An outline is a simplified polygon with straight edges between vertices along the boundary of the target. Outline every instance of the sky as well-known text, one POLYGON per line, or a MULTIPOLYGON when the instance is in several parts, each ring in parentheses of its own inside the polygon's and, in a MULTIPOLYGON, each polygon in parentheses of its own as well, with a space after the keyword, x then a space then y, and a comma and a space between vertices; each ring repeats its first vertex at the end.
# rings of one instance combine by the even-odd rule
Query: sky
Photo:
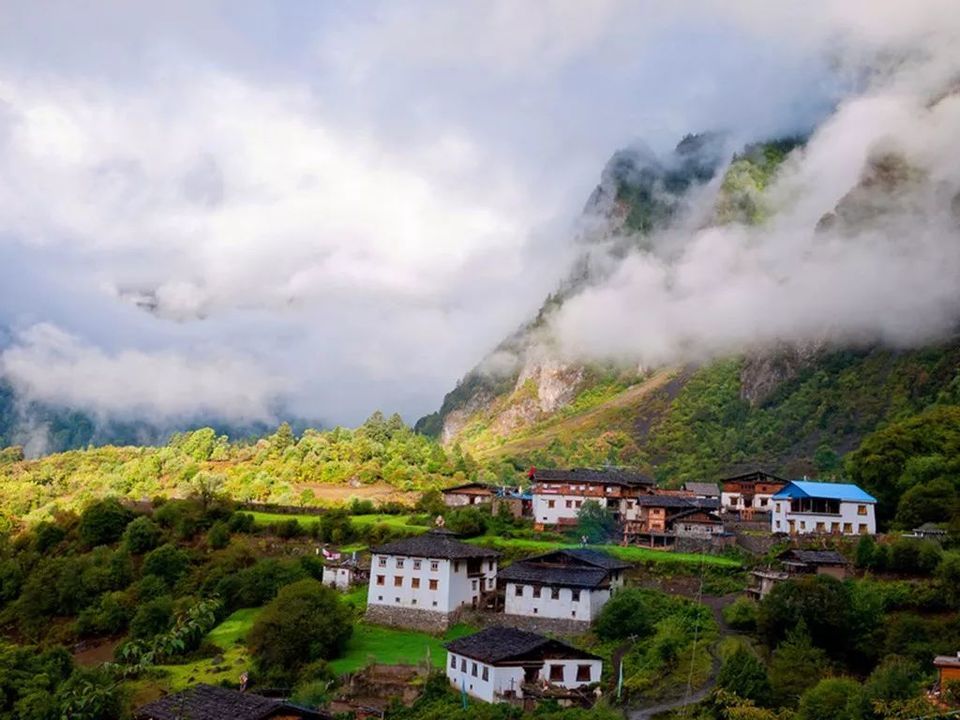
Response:
MULTIPOLYGON (((811 130, 865 84, 884 50, 915 50, 951 5, 940 0, 909 3, 857 0, 771 4, 757 0, 657 2, 635 0, 368 2, 51 2, 0 2, 0 372, 24 397, 79 408, 103 418, 147 417, 165 421, 208 415, 242 422, 301 417, 325 424, 356 424, 376 409, 399 412, 410 422, 438 407, 445 392, 504 337, 532 315, 566 273, 577 252, 573 226, 611 153, 639 141, 663 153, 688 132, 722 130, 737 142, 811 130)), ((610 310, 581 306, 568 329, 610 310)))

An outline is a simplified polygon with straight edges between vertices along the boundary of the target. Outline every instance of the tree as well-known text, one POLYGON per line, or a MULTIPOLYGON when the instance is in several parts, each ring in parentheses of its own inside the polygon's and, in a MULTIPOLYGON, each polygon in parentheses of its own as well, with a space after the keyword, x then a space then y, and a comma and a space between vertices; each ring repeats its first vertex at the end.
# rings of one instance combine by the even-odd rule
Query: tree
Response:
POLYGON ((752 701, 760 706, 769 704, 772 694, 771 688, 765 667, 756 656, 742 645, 725 659, 717 678, 717 687, 752 701))
POLYGON ((801 698, 797 715, 798 720, 859 720, 858 708, 861 689, 859 683, 849 678, 825 678, 805 692, 801 698))
POLYGON ((950 606, 956 609, 960 609, 960 551, 954 550, 943 554, 940 566, 937 571, 937 576, 941 583, 944 589, 946 599, 950 606))
POLYGON ((876 549, 876 542, 872 535, 863 535, 858 542, 855 555, 855 564, 857 568, 867 569, 872 567, 873 562, 876 549))
POLYGON ((900 499, 897 507, 896 522, 902 527, 907 529, 917 527, 926 522, 941 522, 950 520, 957 512, 958 497, 956 489, 951 481, 945 478, 941 478, 926 483, 915 485, 904 492, 900 499))
POLYGON ((216 550, 225 548, 230 543, 230 531, 227 523, 220 521, 216 521, 211 527, 207 534, 207 544, 209 548, 216 550))
POLYGON ((312 579, 305 579, 284 587, 258 617, 248 636, 248 645, 254 658, 258 674, 268 682, 288 686, 293 684, 300 670, 311 663, 336 657, 343 649, 352 632, 351 611, 343 602, 337 592, 312 579))
POLYGON ((615 525, 614 516, 594 500, 586 500, 577 513, 577 532, 579 536, 587 538, 590 543, 605 543, 612 536, 615 525))
POLYGON ((618 592, 604 605, 596 622, 596 632, 599 637, 605 640, 614 640, 626 638, 631 636, 640 637, 645 637, 651 634, 653 630, 653 623, 646 594, 642 591, 635 588, 628 588, 618 592))
POLYGON ((779 703, 786 705, 794 705, 803 692, 815 683, 824 673, 828 666, 826 654, 820 649, 813 646, 805 623, 801 620, 795 628, 789 632, 786 639, 774 651, 770 662, 769 677, 772 688, 779 703))
POLYGON ((81 538, 87 546, 91 547, 114 543, 121 537, 127 524, 131 518, 131 513, 123 507, 116 498, 107 498, 88 505, 81 515, 78 531, 81 538))
POLYGON ((65 538, 66 534, 65 530, 57 524, 46 521, 42 521, 33 528, 34 546, 38 553, 44 554, 57 545, 65 538))
POLYGON ((852 603, 849 587, 836 579, 825 575, 810 575, 777 584, 761 603, 758 615, 758 629, 770 646, 774 646, 793 628, 802 620, 808 630, 813 643, 839 656, 848 650, 852 610, 852 603))
POLYGON ((167 585, 172 587, 189 568, 189 558, 185 552, 168 543, 155 549, 146 555, 143 564, 143 573, 161 578, 167 585))
POLYGON ((161 538, 161 529, 147 516, 142 516, 135 519, 128 524, 124 532, 123 539, 124 544, 131 553, 142 554, 156 548, 161 538))
POLYGON ((196 474, 188 483, 190 495, 199 500, 203 512, 206 513, 210 505, 218 496, 221 492, 226 480, 222 474, 205 472, 201 471, 196 474))

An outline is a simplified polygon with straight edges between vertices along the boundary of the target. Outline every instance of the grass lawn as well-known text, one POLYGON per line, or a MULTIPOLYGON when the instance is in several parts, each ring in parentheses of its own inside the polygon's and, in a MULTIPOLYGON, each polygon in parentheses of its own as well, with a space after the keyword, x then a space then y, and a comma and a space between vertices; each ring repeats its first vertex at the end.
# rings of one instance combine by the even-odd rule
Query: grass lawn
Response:
MULTIPOLYGON (((726 557, 673 552, 633 546, 605 545, 591 545, 590 548, 605 552, 613 556, 628 562, 642 562, 649 561, 667 563, 698 564, 702 562, 707 565, 736 568, 742 566, 739 561, 726 557)), ((578 544, 487 536, 483 536, 467 540, 468 542, 498 549, 513 549, 531 553, 546 552, 561 548, 578 548, 578 544)))
MULTIPOLYGON (((382 523, 392 527, 399 528, 411 533, 419 533, 426 532, 429 528, 424 526, 409 524, 411 515, 407 514, 396 515, 388 514, 351 515, 351 522, 358 527, 365 527, 382 523)), ((294 514, 272 513, 256 511, 242 511, 253 516, 255 525, 265 526, 273 523, 294 520, 303 527, 308 527, 319 520, 319 516, 312 514, 294 514)))
POLYGON ((212 642, 224 650, 221 663, 214 663, 212 658, 206 658, 189 663, 157 666, 157 669, 165 674, 171 690, 176 691, 196 683, 205 683, 216 684, 225 679, 235 683, 239 681, 239 675, 250 667, 250 659, 243 641, 263 608, 246 608, 234 612, 209 632, 205 639, 212 642))
POLYGON ((451 627, 443 637, 432 636, 426 633, 368 625, 361 622, 355 626, 344 656, 328 663, 330 667, 337 675, 353 672, 373 662, 391 664, 415 664, 426 659, 428 647, 432 664, 439 669, 444 667, 446 653, 443 643, 474 632, 475 628, 461 624, 451 627))

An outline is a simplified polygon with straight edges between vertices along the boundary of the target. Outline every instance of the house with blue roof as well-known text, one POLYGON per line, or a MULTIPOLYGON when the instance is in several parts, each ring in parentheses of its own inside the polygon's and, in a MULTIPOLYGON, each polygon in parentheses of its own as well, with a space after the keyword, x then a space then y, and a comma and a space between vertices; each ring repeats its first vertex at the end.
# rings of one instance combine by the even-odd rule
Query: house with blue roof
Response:
POLYGON ((804 481, 791 481, 772 497, 771 531, 775 533, 787 533, 792 535, 819 534, 862 535, 876 533, 875 507, 877 500, 857 486, 851 484, 804 481))

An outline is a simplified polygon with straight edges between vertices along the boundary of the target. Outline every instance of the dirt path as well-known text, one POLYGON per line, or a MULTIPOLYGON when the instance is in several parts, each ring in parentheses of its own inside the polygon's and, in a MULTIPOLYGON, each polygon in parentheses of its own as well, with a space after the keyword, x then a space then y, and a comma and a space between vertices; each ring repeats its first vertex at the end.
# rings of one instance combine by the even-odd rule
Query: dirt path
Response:
MULTIPOLYGON (((701 702, 707 698, 715 686, 721 663, 720 659, 714 648, 707 648, 713 655, 710 677, 704 685, 689 694, 685 694, 679 698, 650 705, 643 705, 626 711, 626 717, 630 720, 650 720, 659 714, 674 710, 701 702)), ((736 633, 726 624, 721 611, 740 594, 736 593, 723 596, 704 596, 700 601, 705 605, 710 608, 719 629, 719 639, 736 633)))

